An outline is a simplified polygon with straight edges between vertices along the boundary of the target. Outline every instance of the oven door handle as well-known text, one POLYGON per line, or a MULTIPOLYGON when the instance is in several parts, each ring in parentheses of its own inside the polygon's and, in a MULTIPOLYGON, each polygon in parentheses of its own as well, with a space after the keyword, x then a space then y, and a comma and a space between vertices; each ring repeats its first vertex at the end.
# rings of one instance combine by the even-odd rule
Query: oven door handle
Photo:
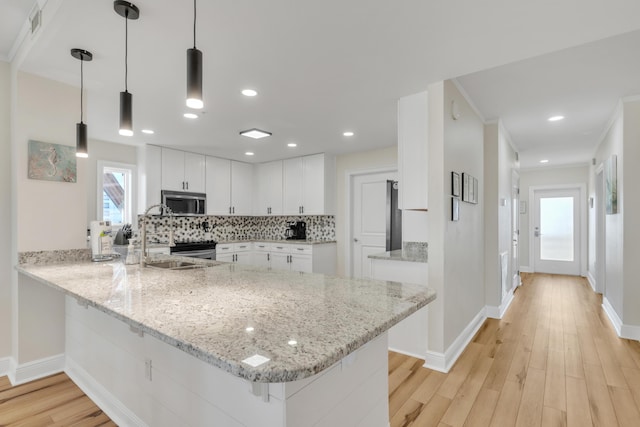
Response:
POLYGON ((194 251, 175 251, 170 253, 173 255, 191 257, 202 258, 206 258, 215 259, 215 250, 196 250, 194 251))

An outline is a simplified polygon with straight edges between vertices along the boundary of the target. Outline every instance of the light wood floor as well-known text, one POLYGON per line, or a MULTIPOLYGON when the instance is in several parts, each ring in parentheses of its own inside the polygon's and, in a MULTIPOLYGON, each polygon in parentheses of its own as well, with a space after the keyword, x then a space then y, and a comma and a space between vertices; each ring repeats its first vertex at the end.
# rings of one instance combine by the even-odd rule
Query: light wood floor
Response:
POLYGON ((66 426, 75 427, 116 426, 64 373, 63 373, 18 386, 12 387, 7 377, 0 377, 0 426, 15 427, 66 426))
POLYGON ((570 426, 640 427, 640 342, 618 338, 601 308, 601 297, 592 291, 584 278, 536 274, 523 276, 523 285, 517 291, 512 305, 502 320, 488 319, 450 372, 446 374, 421 368, 421 360, 394 353, 389 355, 389 402, 392 427, 519 426, 570 426))
MULTIPOLYGON (((389 407, 392 427, 451 427, 568 426, 585 427, 590 426, 615 427, 640 426, 640 342, 618 339, 601 307, 601 297, 594 293, 583 278, 536 274, 525 277, 505 318, 501 320, 488 319, 448 375, 422 368, 422 360, 394 353, 389 353, 389 407)), ((13 388, 6 377, 0 377, 0 426, 114 426, 107 416, 63 373, 13 388)))

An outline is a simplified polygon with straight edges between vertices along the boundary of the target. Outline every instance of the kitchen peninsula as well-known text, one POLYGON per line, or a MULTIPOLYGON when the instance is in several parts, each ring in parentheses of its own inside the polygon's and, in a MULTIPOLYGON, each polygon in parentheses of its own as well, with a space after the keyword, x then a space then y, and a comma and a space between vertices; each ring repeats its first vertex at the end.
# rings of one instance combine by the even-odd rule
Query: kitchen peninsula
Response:
POLYGON ((250 426, 360 425, 386 427, 388 423, 387 381, 387 330, 394 325, 435 299, 435 292, 422 286, 390 282, 348 279, 316 274, 288 272, 208 261, 209 267, 176 271, 125 265, 121 262, 105 263, 82 262, 36 265, 21 264, 18 268, 20 275, 65 293, 65 347, 66 371, 100 406, 107 405, 115 421, 122 425, 193 425, 250 426))

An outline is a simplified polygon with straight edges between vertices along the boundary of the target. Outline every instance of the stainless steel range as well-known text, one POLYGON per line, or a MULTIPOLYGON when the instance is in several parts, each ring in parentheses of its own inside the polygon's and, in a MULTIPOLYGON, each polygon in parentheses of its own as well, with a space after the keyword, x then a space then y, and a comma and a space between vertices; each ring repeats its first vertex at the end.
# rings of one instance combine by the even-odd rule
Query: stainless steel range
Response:
POLYGON ((199 242, 188 242, 176 243, 174 247, 170 247, 170 251, 172 255, 176 255, 190 257, 214 260, 216 259, 216 246, 217 242, 213 241, 203 241, 199 242))

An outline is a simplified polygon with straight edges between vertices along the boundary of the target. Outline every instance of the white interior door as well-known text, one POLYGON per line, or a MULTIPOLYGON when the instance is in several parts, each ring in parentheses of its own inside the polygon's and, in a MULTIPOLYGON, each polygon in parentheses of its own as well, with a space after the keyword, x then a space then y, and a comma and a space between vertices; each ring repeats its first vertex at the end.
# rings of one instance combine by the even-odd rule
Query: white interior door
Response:
POLYGON ((512 249, 510 266, 511 270, 512 284, 511 282, 512 289, 520 285, 519 256, 519 248, 520 204, 519 176, 517 172, 513 170, 512 175, 512 200, 511 219, 512 225, 511 229, 512 233, 512 249))
POLYGON ((397 180, 397 173, 385 172, 354 176, 352 180, 352 193, 351 260, 352 265, 351 272, 353 277, 360 278, 371 278, 369 255, 386 251, 386 214, 387 180, 397 180))
POLYGON ((536 272, 559 274, 580 275, 580 191, 577 187, 568 189, 534 190, 534 220, 532 225, 533 229, 534 249, 534 268, 536 272))

